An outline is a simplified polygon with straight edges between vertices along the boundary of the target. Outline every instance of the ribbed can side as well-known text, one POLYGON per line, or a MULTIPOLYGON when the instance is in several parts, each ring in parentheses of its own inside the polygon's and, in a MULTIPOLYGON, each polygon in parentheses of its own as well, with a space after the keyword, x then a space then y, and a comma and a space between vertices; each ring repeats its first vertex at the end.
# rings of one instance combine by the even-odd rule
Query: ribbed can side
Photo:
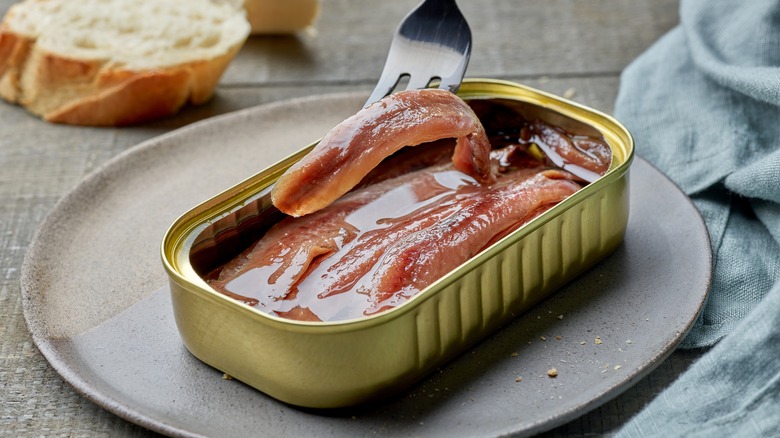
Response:
POLYGON ((463 351, 474 342, 509 321, 612 252, 622 240, 626 229, 628 205, 628 191, 627 174, 605 186, 515 241, 503 250, 495 251, 491 257, 443 289, 420 306, 416 317, 417 339, 417 357, 415 361, 419 369, 425 369, 463 351))

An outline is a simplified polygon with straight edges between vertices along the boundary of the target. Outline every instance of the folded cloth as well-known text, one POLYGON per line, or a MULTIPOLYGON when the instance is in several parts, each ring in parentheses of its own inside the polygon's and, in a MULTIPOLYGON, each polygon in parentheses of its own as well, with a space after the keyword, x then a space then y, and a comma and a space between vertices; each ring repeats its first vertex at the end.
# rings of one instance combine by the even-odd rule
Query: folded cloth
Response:
POLYGON ((711 346, 733 329, 736 324, 756 306, 780 277, 780 5, 777 0, 682 0, 680 7, 680 25, 666 35, 628 67, 623 73, 615 113, 635 136, 638 154, 655 164, 687 193, 701 212, 709 231, 714 257, 713 276, 708 300, 702 313, 682 344, 683 348, 711 346))
POLYGON ((692 199, 702 213, 710 234, 714 259, 714 271, 708 300, 702 313, 682 345, 688 348, 710 346, 724 338, 616 434, 620 437, 653 436, 780 436, 780 250, 780 3, 776 0, 681 0, 679 24, 624 71, 615 113, 635 135, 638 153, 649 160, 673 179, 692 199))

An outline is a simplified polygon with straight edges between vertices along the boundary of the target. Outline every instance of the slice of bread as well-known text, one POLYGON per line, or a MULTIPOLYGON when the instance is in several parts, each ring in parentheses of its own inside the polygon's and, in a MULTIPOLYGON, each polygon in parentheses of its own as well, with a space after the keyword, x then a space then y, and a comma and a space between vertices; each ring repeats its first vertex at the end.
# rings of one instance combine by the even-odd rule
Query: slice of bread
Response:
POLYGON ((201 104, 210 98, 223 72, 248 37, 250 28, 244 12, 229 5, 205 0, 26 0, 11 7, 0 25, 0 96, 11 102, 18 103, 48 121, 79 125, 114 126, 138 123, 173 114, 186 103, 201 104))

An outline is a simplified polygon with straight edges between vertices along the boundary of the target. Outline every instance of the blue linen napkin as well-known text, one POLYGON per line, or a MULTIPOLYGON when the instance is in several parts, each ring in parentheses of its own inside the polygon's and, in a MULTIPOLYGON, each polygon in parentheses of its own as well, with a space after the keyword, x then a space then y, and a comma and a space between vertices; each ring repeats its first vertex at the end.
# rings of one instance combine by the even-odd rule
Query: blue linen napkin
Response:
POLYGON ((621 430, 618 436, 780 436, 780 247, 780 0, 681 0, 679 26, 668 33, 623 72, 615 113, 636 137, 638 154, 648 159, 675 181, 692 199, 702 213, 712 240, 714 270, 708 303, 681 347, 690 348, 710 346, 724 338, 621 430))
POLYGON ((764 296, 780 277, 780 85, 780 2, 773 0, 681 0, 680 25, 668 33, 623 72, 615 113, 635 137, 638 153, 661 169, 691 197, 703 216, 709 230, 714 258, 714 269, 710 294, 703 313, 683 343, 684 348, 710 346, 728 333, 764 296))

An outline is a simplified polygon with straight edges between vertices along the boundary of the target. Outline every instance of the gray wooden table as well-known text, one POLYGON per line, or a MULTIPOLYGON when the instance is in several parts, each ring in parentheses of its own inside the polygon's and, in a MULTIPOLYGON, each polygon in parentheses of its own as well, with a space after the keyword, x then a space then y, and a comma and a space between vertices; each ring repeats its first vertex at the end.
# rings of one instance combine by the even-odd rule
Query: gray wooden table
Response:
MULTIPOLYGON (((98 407, 77 394, 48 364, 32 343, 22 315, 19 280, 22 260, 35 230, 55 202, 104 161, 142 141, 199 120, 243 108, 299 96, 358 90, 368 92, 378 77, 396 24, 418 0, 322 0, 322 12, 314 32, 291 36, 252 37, 224 75, 214 99, 204 106, 186 109, 178 116, 142 126, 117 129, 73 127, 47 124, 18 107, 0 102, 0 329, 0 436, 140 436, 153 434, 98 407)), ((467 75, 512 80, 565 96, 608 113, 612 111, 622 69, 678 21, 677 0, 461 0, 460 5, 472 28, 475 46, 467 75)), ((600 435, 615 431, 700 356, 699 352, 678 351, 626 393, 568 424, 546 433, 550 436, 600 435)), ((4 13, 13 1, 0 0, 0 12, 4 13)))

